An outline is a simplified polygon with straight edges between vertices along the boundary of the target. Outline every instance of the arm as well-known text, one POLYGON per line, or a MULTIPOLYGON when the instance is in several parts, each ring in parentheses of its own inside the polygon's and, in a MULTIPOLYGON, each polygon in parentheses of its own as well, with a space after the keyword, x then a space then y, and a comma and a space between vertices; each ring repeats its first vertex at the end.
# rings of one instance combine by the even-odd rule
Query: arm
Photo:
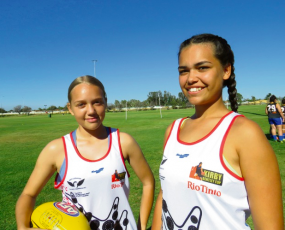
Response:
POLYGON ((282 118, 283 123, 284 121, 284 115, 279 104, 276 104, 276 107, 279 113, 282 118))
MULTIPOLYGON (((162 191, 161 188, 157 198, 154 211, 153 218, 152 226, 152 230, 161 230, 162 226, 162 191)), ((165 145, 170 132, 172 125, 173 124, 169 125, 167 129, 166 130, 164 138, 164 147, 165 145)))
POLYGON ((267 116, 268 114, 268 107, 266 105, 265 112, 267 116))
POLYGON ((29 229, 30 223, 30 218, 34 208, 36 198, 40 192, 56 170, 56 159, 58 159, 58 151, 61 145, 63 149, 61 138, 51 142, 43 149, 38 158, 34 169, 24 189, 17 202, 16 207, 16 216, 17 226, 19 230, 29 229))
POLYGON ((154 211, 153 218, 152 226, 152 230, 161 230, 162 226, 162 190, 160 190, 160 191, 157 198, 154 211))
POLYGON ((235 146, 239 159, 240 169, 244 179, 246 188, 248 195, 249 204, 253 219, 255 229, 259 230, 262 229, 283 229, 283 215, 281 182, 278 163, 273 150, 259 126, 253 122, 245 118, 238 118, 235 123, 233 129, 235 137, 235 146))
POLYGON ((127 158, 131 166, 143 185, 143 191, 141 200, 139 220, 138 223, 138 229, 142 229, 145 230, 147 226, 148 219, 152 208, 153 202, 154 191, 155 183, 153 175, 151 170, 139 146, 135 140, 128 134, 124 133, 120 133, 120 137, 122 150, 125 160, 127 158))

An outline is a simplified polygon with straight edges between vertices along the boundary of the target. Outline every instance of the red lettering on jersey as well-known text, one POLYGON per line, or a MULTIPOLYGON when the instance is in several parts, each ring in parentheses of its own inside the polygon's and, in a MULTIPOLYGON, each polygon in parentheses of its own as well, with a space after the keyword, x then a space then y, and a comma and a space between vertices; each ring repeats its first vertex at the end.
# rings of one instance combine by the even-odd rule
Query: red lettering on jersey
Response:
POLYGON ((190 181, 188 181, 188 188, 191 188, 189 189, 194 190, 202 192, 206 194, 214 195, 220 197, 221 195, 221 191, 211 189, 204 185, 195 185, 195 183, 193 183, 190 181))

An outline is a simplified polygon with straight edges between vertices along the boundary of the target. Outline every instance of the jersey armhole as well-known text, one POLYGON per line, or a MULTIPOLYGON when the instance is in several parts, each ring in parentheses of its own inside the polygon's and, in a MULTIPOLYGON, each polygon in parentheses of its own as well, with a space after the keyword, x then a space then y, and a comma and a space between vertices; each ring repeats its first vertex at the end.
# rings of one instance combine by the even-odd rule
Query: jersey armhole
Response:
POLYGON ((163 148, 164 150, 170 137, 175 123, 176 121, 177 120, 173 121, 170 131, 166 140, 164 144, 164 146, 163 148))
POLYGON ((242 115, 236 115, 232 120, 222 140, 221 146, 220 149, 220 161, 223 167, 229 174, 235 178, 240 181, 244 181, 244 178, 239 175, 235 172, 227 161, 225 162, 226 159, 223 154, 223 151, 226 139, 228 135, 229 131, 231 128, 236 118, 241 117, 245 117, 242 115))
POLYGON ((121 159, 127 173, 128 177, 130 177, 130 175, 127 168, 125 164, 125 162, 122 151, 120 140, 119 129, 117 129, 116 133, 117 131, 118 142, 119 148, 121 159))
POLYGON ((63 165, 61 166, 60 173, 57 173, 55 179, 54 184, 54 188, 56 189, 60 188, 60 187, 63 183, 66 177, 68 167, 68 163, 67 152, 65 139, 66 138, 62 137, 63 145, 64 145, 65 157, 63 163, 65 163, 65 168, 64 166, 65 172, 64 170, 64 175, 61 179, 62 174, 60 174, 62 170, 63 165))

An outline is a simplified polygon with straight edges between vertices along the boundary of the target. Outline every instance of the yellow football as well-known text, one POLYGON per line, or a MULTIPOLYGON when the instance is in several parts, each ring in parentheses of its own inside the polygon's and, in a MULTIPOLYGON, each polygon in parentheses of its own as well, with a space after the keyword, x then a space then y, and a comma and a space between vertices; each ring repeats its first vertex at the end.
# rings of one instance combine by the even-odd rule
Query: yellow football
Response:
POLYGON ((89 224, 86 218, 75 206, 62 202, 47 202, 37 207, 33 212, 31 218, 31 222, 33 227, 42 229, 63 230, 73 230, 77 229, 84 230, 90 230, 89 224))

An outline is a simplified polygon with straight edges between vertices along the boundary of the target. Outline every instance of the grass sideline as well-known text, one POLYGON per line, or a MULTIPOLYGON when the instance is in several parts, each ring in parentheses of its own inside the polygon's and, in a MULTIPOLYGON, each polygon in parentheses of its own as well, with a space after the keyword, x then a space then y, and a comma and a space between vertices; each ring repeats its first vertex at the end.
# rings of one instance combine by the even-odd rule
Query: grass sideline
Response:
MULTIPOLYGON (((64 115, 54 115, 50 118, 46 115, 0 117, 0 170, 2 177, 0 181, 1 190, 0 203, 2 210, 0 216, 0 229, 12 230, 16 229, 16 225, 14 213, 15 204, 27 181, 32 171, 39 153, 48 142, 64 135, 77 128, 77 124, 74 118, 70 114, 64 115)), ((112 113, 106 113, 104 125, 119 128, 121 132, 126 132, 132 135, 140 145, 156 179, 156 186, 155 199, 159 191, 160 187, 158 175, 159 166, 162 158, 162 154, 164 134, 166 127, 174 120, 181 117, 193 115, 194 109, 181 109, 179 110, 163 110, 161 120, 159 110, 151 111, 138 111, 128 112, 128 118, 126 121, 124 112, 112 113)), ((250 106, 240 106, 239 112, 259 124, 265 134, 268 134, 269 128, 267 117, 265 114, 265 106, 255 105, 250 106)), ((141 185, 131 168, 127 166, 130 171, 131 190, 129 199, 136 219, 137 218, 140 204, 141 185)), ((284 209, 285 189, 285 144, 275 143, 270 141, 278 159, 282 181, 283 207, 284 209)), ((53 188, 53 179, 51 179, 40 194, 35 205, 50 201, 61 201, 61 194, 53 188)), ((253 229, 252 221, 250 219, 248 222, 253 229)), ((152 215, 148 224, 151 225, 152 215)))

